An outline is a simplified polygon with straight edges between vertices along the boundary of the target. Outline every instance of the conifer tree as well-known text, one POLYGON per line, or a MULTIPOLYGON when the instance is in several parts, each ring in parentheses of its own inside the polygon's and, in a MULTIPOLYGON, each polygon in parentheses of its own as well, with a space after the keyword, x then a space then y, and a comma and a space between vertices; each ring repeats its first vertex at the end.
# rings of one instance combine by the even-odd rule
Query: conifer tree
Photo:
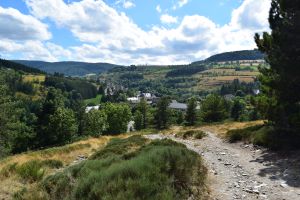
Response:
POLYGON ((260 79, 262 83, 262 87, 264 94, 268 97, 268 101, 266 104, 268 107, 266 115, 269 121, 273 122, 276 127, 287 130, 295 130, 300 128, 300 57, 300 0, 272 0, 269 18, 270 27, 272 31, 271 34, 265 32, 261 38, 259 34, 255 34, 255 40, 259 50, 266 54, 266 61, 270 64, 270 68, 261 68, 262 75, 260 79))

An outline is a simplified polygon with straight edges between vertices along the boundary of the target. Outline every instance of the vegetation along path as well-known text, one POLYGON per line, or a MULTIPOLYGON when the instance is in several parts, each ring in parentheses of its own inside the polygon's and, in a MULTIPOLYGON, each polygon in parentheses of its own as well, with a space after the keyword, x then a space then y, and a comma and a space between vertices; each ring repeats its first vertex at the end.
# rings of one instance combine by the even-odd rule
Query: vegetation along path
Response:
POLYGON ((297 152, 287 158, 283 155, 272 153, 264 149, 258 148, 252 145, 238 144, 232 144, 228 143, 211 132, 206 131, 207 136, 201 140, 195 140, 189 139, 185 140, 177 138, 173 135, 149 135, 149 139, 168 138, 184 144, 190 149, 196 152, 202 156, 210 172, 209 175, 209 179, 212 199, 216 200, 220 199, 224 200, 241 199, 250 200, 254 199, 287 200, 291 200, 300 199, 300 168, 299 164, 300 162, 299 155, 297 152))

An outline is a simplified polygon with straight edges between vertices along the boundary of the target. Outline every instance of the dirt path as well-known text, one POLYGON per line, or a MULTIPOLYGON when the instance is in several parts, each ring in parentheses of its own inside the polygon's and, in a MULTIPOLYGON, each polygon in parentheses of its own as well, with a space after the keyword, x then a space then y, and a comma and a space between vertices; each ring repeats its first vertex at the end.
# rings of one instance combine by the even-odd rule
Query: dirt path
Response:
POLYGON ((168 138, 184 144, 190 149, 200 154, 203 158, 209 170, 209 182, 213 199, 218 200, 228 200, 237 199, 252 200, 257 199, 284 200, 300 200, 300 165, 299 152, 295 152, 290 156, 274 154, 266 150, 253 147, 253 145, 235 144, 230 144, 217 137, 215 134, 208 132, 208 136, 200 140, 182 140, 169 135, 149 135, 149 139, 155 139, 168 138))

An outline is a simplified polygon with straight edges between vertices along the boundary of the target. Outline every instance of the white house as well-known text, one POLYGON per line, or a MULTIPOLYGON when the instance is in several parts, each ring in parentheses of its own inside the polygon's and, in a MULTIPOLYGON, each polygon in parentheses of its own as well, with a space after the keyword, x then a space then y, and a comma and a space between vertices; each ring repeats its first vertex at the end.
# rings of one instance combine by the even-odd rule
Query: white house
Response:
POLYGON ((126 99, 128 100, 126 101, 129 101, 131 103, 136 104, 140 102, 140 99, 137 97, 130 97, 126 99))
POLYGON ((91 111, 92 110, 99 110, 100 105, 96 106, 90 106, 86 107, 85 112, 87 113, 91 111))

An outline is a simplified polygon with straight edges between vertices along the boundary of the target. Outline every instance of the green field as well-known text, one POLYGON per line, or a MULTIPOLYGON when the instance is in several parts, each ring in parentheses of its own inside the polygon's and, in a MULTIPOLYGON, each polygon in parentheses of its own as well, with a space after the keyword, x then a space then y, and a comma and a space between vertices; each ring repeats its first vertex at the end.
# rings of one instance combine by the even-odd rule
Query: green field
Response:
POLYGON ((89 99, 84 100, 84 103, 87 105, 96 105, 100 104, 102 96, 103 95, 97 95, 95 98, 89 99))

